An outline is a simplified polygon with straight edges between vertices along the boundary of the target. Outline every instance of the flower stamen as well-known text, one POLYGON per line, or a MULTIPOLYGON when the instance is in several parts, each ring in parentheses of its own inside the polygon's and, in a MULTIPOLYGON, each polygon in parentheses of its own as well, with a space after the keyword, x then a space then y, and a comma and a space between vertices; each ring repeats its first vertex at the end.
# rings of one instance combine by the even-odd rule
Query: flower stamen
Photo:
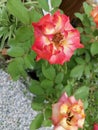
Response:
POLYGON ((74 116, 70 113, 72 112, 68 112, 68 117, 66 121, 67 124, 71 126, 71 121, 74 116))
POLYGON ((52 39, 52 41, 56 44, 62 43, 60 42, 63 40, 64 36, 59 32, 57 33, 56 33, 52 39))

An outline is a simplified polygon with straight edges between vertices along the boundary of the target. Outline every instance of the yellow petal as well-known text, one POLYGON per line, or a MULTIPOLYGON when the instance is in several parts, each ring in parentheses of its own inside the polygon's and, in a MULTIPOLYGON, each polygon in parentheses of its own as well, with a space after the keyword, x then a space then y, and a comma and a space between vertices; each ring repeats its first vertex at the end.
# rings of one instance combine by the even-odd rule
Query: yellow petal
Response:
POLYGON ((62 104, 64 105, 61 105, 60 110, 61 115, 62 114, 66 114, 68 110, 68 106, 66 104, 62 104))

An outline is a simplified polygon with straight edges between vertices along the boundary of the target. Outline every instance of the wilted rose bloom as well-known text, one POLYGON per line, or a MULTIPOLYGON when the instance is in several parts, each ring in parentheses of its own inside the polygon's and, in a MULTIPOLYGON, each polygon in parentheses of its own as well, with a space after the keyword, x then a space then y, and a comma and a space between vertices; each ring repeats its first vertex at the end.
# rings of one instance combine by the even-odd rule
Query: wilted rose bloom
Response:
POLYGON ((78 128, 83 128, 83 126, 85 118, 84 110, 82 101, 80 100, 77 101, 74 96, 68 97, 66 93, 64 93, 61 97, 58 102, 52 105, 52 119, 54 127, 54 130, 78 130, 78 128))
POLYGON ((97 27, 98 27, 98 6, 96 6, 91 12, 91 16, 93 17, 94 21, 95 22, 97 27))
POLYGON ((98 124, 96 123, 95 122, 93 130, 98 130, 98 124))
POLYGON ((62 14, 58 11, 53 15, 48 14, 42 17, 39 22, 35 23, 32 23, 32 24, 34 28, 35 41, 32 47, 32 51, 33 49, 37 54, 37 60, 43 59, 48 60, 50 64, 62 64, 66 61, 69 61, 74 52, 77 48, 82 48, 83 46, 84 45, 80 44, 80 34, 78 30, 72 27, 71 23, 70 25, 69 17, 65 16, 67 15, 62 14))

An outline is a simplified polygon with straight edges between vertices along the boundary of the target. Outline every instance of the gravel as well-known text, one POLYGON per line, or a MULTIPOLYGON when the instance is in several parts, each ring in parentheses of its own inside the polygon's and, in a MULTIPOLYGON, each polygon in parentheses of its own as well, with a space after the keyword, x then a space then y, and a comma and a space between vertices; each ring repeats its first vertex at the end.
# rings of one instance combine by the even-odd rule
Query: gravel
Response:
MULTIPOLYGON (((20 81, 18 81, 14 82, 7 73, 0 69, 0 130, 29 130, 29 127, 32 120, 37 114, 37 112, 33 110, 32 110, 31 106, 31 102, 33 98, 33 95, 27 90, 25 85, 20 81)), ((38 130, 53 130, 53 128, 45 127, 45 128, 43 127, 38 130)))

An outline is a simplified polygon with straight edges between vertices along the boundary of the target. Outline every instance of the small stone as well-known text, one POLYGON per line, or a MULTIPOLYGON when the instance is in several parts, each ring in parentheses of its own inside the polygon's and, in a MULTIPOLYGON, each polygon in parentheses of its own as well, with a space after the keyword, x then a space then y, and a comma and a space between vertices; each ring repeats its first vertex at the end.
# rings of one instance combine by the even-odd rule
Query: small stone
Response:
MULTIPOLYGON (((25 85, 20 81, 19 80, 15 82, 8 77, 10 77, 7 73, 0 69, 0 130, 29 130, 29 127, 32 120, 37 114, 37 112, 33 110, 32 111, 31 104, 33 98, 33 95, 27 90, 25 85)), ((52 130, 51 128, 47 127, 43 127, 38 130, 52 130)))

